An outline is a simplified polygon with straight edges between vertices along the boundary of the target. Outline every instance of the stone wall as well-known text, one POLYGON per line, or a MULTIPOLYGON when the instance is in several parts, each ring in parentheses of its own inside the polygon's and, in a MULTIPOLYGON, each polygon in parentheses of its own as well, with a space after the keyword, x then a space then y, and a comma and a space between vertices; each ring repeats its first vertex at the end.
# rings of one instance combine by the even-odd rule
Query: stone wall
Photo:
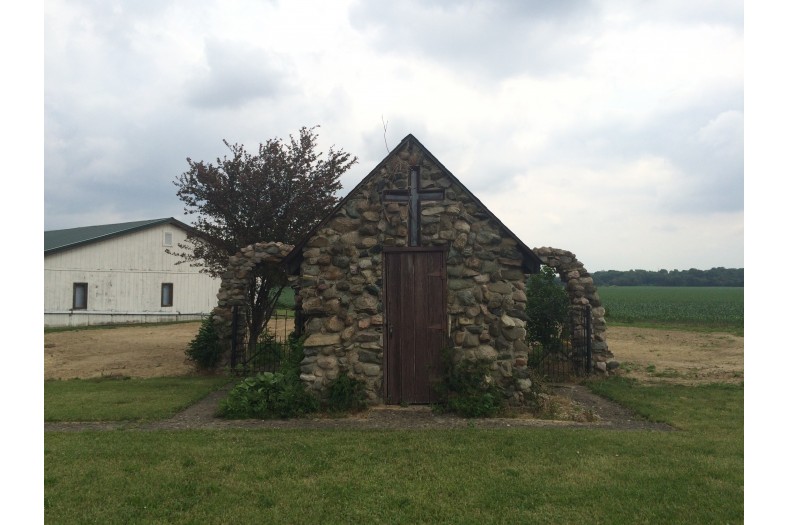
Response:
POLYGON ((603 306, 592 277, 572 252, 550 247, 541 247, 532 250, 540 257, 544 263, 557 271, 561 279, 566 285, 566 289, 573 306, 591 306, 592 322, 592 354, 596 370, 605 372, 608 366, 608 362, 612 362, 613 354, 609 351, 606 339, 606 331, 605 310, 603 306))
POLYGON ((383 401, 383 305, 382 300, 384 247, 406 247, 408 240, 408 212, 406 203, 383 202, 384 191, 407 188, 409 166, 420 166, 421 189, 444 189, 445 197, 441 202, 423 202, 421 214, 421 246, 447 248, 448 344, 454 348, 458 359, 492 359, 491 376, 506 388, 513 403, 521 402, 524 391, 529 389, 525 335, 525 277, 522 270, 523 258, 516 240, 507 235, 501 225, 452 177, 416 150, 403 149, 398 155, 392 156, 351 193, 336 214, 320 226, 304 246, 299 285, 307 336, 301 378, 318 394, 343 371, 366 382, 369 401, 378 403, 383 401))
MULTIPOLYGON (((251 281, 254 277, 254 270, 260 265, 267 264, 280 265, 283 260, 292 250, 293 246, 277 242, 265 242, 251 245, 244 248, 235 255, 229 258, 227 269, 222 275, 222 281, 217 296, 218 302, 211 315, 223 346, 223 352, 220 366, 229 365, 232 324, 232 314, 233 306, 245 306, 248 300, 247 296, 251 281)), ((241 316, 238 324, 239 334, 243 339, 246 328, 245 318, 245 309, 239 309, 241 316)))
MULTIPOLYGON (((490 377, 505 388, 512 404, 520 404, 531 386, 527 364, 525 312, 526 298, 523 246, 453 177, 417 150, 406 148, 392 156, 350 193, 340 208, 316 230, 300 249, 302 258, 298 276, 291 277, 304 320, 305 345, 300 378, 319 396, 342 371, 365 382, 370 403, 383 402, 383 268, 385 247, 405 247, 408 242, 408 204, 382 201, 385 190, 406 189, 410 166, 419 166, 422 190, 443 189, 444 199, 421 204, 421 245, 446 249, 448 343, 457 359, 490 359, 490 377)), ((228 364, 233 306, 246 304, 249 283, 258 265, 281 263, 294 247, 270 241, 249 246, 230 258, 218 295, 218 305, 211 315, 226 347, 222 364, 228 364)), ((591 305, 595 368, 604 371, 611 355, 606 345, 604 310, 590 275, 571 252, 548 247, 533 250, 545 263, 556 269, 567 287, 574 305, 591 305)))

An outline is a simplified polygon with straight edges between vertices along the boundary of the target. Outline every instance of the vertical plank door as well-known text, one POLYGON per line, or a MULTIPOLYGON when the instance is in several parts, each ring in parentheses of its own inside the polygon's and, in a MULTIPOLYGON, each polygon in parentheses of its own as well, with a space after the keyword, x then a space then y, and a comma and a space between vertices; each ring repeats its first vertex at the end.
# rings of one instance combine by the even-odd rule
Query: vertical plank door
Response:
POLYGON ((445 252, 432 250, 385 252, 385 310, 386 330, 384 387, 386 402, 390 404, 426 404, 436 402, 435 383, 440 379, 441 365, 441 350, 446 344, 446 287, 445 252))

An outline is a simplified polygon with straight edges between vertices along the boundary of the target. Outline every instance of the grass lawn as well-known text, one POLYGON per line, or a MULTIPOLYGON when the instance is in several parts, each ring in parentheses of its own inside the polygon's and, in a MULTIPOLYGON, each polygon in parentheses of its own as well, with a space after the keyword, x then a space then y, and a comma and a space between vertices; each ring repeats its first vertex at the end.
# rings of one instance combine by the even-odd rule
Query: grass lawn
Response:
POLYGON ((658 432, 528 428, 488 430, 477 429, 406 431, 320 430, 124 431, 45 434, 44 508, 46 520, 53 523, 89 522, 112 523, 671 523, 742 523, 744 506, 743 385, 677 386, 643 386, 624 380, 593 382, 593 389, 632 407, 651 419, 668 422, 682 429, 676 432, 658 432))
POLYGON ((175 378, 123 379, 105 378, 95 379, 53 380, 44 382, 44 421, 135 421, 160 419, 169 417, 206 396, 207 394, 228 383, 228 377, 177 377, 175 378))

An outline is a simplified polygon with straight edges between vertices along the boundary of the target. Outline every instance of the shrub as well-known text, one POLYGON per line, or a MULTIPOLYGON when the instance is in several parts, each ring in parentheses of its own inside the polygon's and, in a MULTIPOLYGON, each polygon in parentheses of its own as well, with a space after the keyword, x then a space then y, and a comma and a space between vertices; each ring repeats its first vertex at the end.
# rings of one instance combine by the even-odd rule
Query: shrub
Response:
POLYGON ((219 343, 219 337, 215 329, 212 319, 209 315, 203 319, 202 323, 197 335, 188 345, 186 352, 188 358, 194 362, 199 368, 206 369, 211 369, 215 368, 219 361, 221 354, 221 347, 219 343))
POLYGON ((287 418, 298 417, 314 411, 318 408, 317 400, 310 394, 306 390, 299 378, 280 372, 264 372, 251 377, 245 378, 231 390, 226 398, 220 403, 218 415, 225 418, 287 418))
POLYGON ((443 380, 436 387, 439 394, 444 400, 446 410, 468 418, 493 416, 501 411, 505 397, 503 390, 488 374, 491 360, 462 360, 455 363, 450 348, 443 351, 443 380))
POLYGON ((291 375, 296 379, 300 379, 300 369, 301 363, 304 358, 303 345, 306 336, 298 337, 292 332, 288 338, 288 343, 289 351, 284 352, 284 357, 281 362, 280 369, 283 373, 291 375))
POLYGON ((554 269, 546 265, 541 268, 540 273, 529 276, 527 283, 527 291, 528 301, 526 305, 527 327, 527 338, 529 342, 541 344, 545 349, 553 347, 560 342, 563 325, 567 318, 570 304, 569 299, 562 283, 558 280, 554 269))
POLYGON ((303 339, 291 338, 290 343, 290 352, 286 352, 278 372, 264 372, 244 379, 231 390, 226 398, 220 403, 218 416, 228 418, 286 418, 299 417, 318 410, 318 400, 307 391, 300 377, 300 363, 303 358, 303 339))
POLYGON ((342 372, 329 386, 327 390, 327 409, 332 412, 343 412, 363 410, 367 405, 365 383, 361 380, 349 377, 346 372, 342 372))

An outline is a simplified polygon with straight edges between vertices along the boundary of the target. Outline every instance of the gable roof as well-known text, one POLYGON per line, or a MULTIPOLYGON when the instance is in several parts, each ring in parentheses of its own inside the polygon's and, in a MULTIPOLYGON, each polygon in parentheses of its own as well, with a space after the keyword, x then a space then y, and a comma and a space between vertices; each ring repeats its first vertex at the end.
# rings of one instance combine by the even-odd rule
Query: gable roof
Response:
POLYGON ((170 224, 190 232, 191 227, 173 218, 158 219, 111 224, 81 227, 67 229, 44 231, 44 254, 47 255, 119 236, 164 224, 170 224))
POLYGON ((330 211, 323 220, 310 230, 299 242, 285 259, 284 262, 290 270, 294 271, 300 262, 303 249, 310 238, 344 206, 346 202, 350 199, 393 157, 398 155, 400 151, 412 144, 421 149, 426 157, 448 176, 450 180, 461 188, 473 201, 482 210, 509 236, 516 241, 518 250, 523 256, 523 269, 528 273, 538 273, 543 261, 526 245, 471 192, 412 134, 408 134, 391 152, 330 211))

